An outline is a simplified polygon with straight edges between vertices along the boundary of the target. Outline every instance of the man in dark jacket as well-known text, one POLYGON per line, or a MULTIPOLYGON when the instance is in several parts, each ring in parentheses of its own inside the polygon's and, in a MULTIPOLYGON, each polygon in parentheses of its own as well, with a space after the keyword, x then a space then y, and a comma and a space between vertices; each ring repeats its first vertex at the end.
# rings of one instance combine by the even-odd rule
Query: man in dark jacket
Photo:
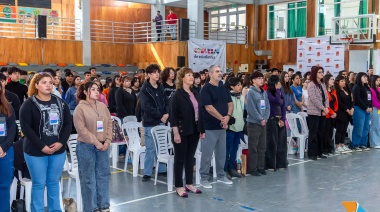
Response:
MULTIPOLYGON (((149 181, 151 177, 153 168, 154 160, 156 156, 156 151, 151 131, 152 128, 161 124, 165 124, 167 121, 169 116, 168 113, 168 101, 164 94, 164 89, 162 85, 158 83, 160 71, 160 67, 156 64, 150 64, 146 69, 146 71, 148 78, 145 82, 139 94, 141 107, 142 124, 144 128, 145 144, 146 148, 146 152, 144 166, 144 175, 142 179, 143 182, 149 181)), ((166 171, 164 164, 160 164, 158 168, 158 172, 164 175, 166 171)))

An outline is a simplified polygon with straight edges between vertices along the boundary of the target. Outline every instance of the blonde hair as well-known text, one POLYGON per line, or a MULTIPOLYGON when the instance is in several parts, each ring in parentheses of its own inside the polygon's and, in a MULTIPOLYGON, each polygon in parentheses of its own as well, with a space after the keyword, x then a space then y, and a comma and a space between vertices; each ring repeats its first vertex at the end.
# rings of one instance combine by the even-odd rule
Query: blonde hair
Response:
MULTIPOLYGON (((177 73, 177 78, 176 89, 178 90, 183 88, 183 78, 184 78, 186 74, 190 73, 193 74, 193 70, 187 67, 182 67, 177 73)), ((192 86, 191 84, 190 89, 192 86)))
POLYGON ((38 84, 41 80, 43 78, 48 77, 52 79, 53 80, 54 80, 50 74, 49 73, 41 72, 42 73, 38 73, 34 75, 30 83, 28 90, 28 95, 29 97, 35 95, 39 94, 38 93, 38 90, 35 85, 36 84, 38 84))

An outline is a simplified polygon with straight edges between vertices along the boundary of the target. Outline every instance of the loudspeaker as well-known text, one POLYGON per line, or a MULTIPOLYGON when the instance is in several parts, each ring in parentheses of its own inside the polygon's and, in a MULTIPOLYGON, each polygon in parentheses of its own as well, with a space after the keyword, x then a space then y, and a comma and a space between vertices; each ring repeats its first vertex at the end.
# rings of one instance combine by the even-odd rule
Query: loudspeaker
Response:
POLYGON ((179 19, 179 40, 181 41, 185 41, 189 40, 189 19, 181 19, 183 18, 179 19))
POLYGON ((181 67, 180 68, 185 66, 185 56, 177 56, 177 67, 181 67))
POLYGON ((47 16, 42 15, 38 15, 36 18, 36 38, 46 38, 47 36, 47 16))

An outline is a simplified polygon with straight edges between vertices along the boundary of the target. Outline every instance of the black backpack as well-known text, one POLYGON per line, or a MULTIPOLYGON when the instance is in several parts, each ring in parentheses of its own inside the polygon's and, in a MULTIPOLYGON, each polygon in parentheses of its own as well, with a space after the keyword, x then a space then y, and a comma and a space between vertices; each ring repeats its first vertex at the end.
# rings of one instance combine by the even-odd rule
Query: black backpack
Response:
POLYGON ((26 212, 26 208, 25 203, 23 199, 16 199, 18 200, 13 200, 11 207, 11 211, 14 212, 26 212))

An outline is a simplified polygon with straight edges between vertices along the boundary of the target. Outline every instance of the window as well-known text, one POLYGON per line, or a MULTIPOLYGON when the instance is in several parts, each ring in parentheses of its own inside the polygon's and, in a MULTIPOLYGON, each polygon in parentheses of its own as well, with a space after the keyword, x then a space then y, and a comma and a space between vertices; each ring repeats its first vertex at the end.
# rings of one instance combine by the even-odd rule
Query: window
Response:
POLYGON ((211 27, 211 31, 227 31, 239 29, 243 29, 245 28, 246 20, 246 7, 241 5, 231 5, 227 6, 218 8, 213 8, 209 11, 210 17, 211 27))
MULTIPOLYGON (((318 16, 317 33, 319 36, 328 35, 339 34, 339 28, 336 28, 336 32, 332 32, 333 24, 334 24, 332 20, 335 17, 343 17, 359 15, 368 14, 368 0, 318 0, 318 16)), ((360 28, 367 28, 367 21, 363 19, 359 21, 360 28)))
POLYGON ((306 1, 300 1, 296 2, 282 3, 280 4, 268 5, 268 25, 267 23, 268 31, 268 39, 279 39, 286 38, 305 37, 306 35, 307 5, 306 1))

